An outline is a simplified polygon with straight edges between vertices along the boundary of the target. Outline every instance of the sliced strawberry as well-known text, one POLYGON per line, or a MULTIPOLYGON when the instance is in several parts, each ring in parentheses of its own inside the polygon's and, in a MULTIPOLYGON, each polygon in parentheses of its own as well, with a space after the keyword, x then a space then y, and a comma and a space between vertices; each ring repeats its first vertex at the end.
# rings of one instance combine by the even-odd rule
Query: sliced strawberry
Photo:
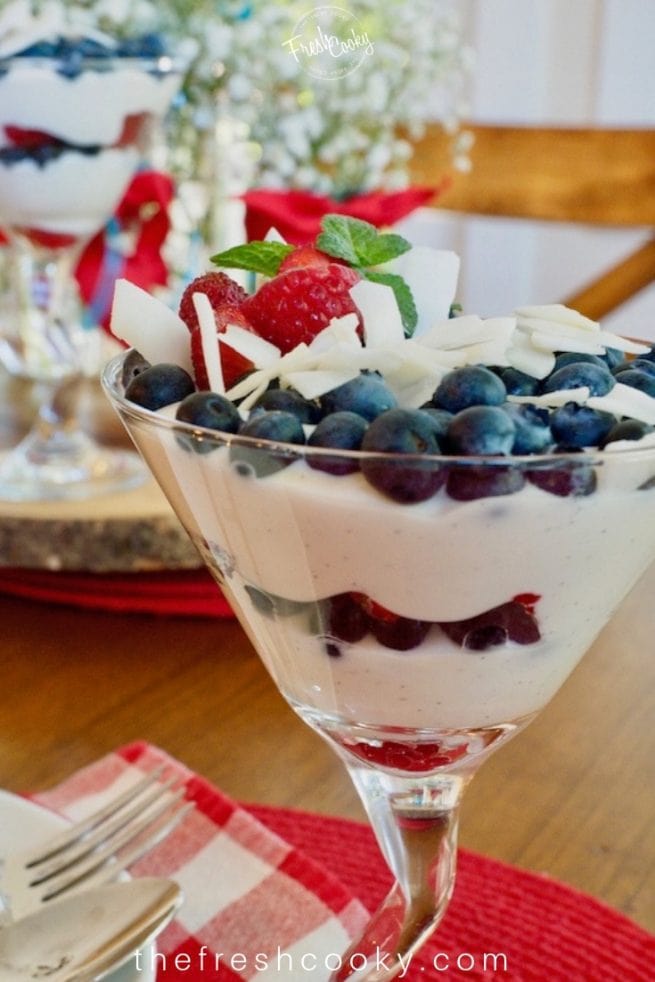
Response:
POLYGON ((295 268, 278 274, 263 284, 257 292, 243 302, 242 309, 258 334, 279 348, 284 355, 301 343, 308 343, 328 325, 332 319, 351 313, 360 314, 348 291, 361 277, 355 269, 332 262, 325 264, 295 268))
POLYGON ((304 245, 296 248, 284 258, 280 266, 278 273, 283 273, 293 269, 311 267, 323 267, 335 262, 333 258, 322 252, 311 245, 304 245))
POLYGON ((130 114, 125 117, 121 133, 115 145, 117 147, 125 147, 138 143, 149 114, 144 112, 139 113, 130 114))
MULTIPOLYGON (((253 328, 239 308, 232 304, 222 304, 214 312, 216 325, 217 341, 219 346, 224 383, 227 390, 245 374, 253 369, 254 363, 226 344, 221 344, 218 340, 218 335, 225 332, 227 326, 231 324, 252 332, 253 328)), ((191 332, 191 355, 196 383, 199 389, 209 389, 210 385, 203 354, 200 327, 196 326, 191 332)))
MULTIPOLYGON (((185 289, 181 298, 178 312, 180 317, 191 331, 199 325, 193 301, 193 293, 205 293, 215 311, 223 305, 227 304, 238 308, 248 295, 240 285, 224 272, 213 271, 195 278, 185 289)), ((247 329, 252 329, 250 324, 247 329)))

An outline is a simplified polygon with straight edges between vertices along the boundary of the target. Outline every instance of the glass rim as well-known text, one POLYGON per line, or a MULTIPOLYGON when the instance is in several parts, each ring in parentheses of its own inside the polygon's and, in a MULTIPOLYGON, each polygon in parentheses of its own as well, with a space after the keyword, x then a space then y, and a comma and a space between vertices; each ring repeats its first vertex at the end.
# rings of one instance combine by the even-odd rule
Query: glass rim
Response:
POLYGON ((340 458, 354 461, 375 460, 425 464, 431 462, 442 466, 510 468, 519 465, 524 468, 537 469, 566 465, 570 467, 596 465, 601 466, 615 459, 641 459, 650 454, 655 456, 655 442, 643 447, 622 447, 608 451, 595 448, 538 454, 509 455, 471 455, 429 454, 352 450, 297 444, 225 432, 185 422, 142 407, 126 398, 119 388, 119 371, 130 348, 110 358, 101 372, 101 384, 109 400, 121 413, 143 423, 171 432, 177 432, 197 440, 202 439, 224 446, 242 446, 261 451, 268 449, 299 459, 310 457, 323 458, 340 458))

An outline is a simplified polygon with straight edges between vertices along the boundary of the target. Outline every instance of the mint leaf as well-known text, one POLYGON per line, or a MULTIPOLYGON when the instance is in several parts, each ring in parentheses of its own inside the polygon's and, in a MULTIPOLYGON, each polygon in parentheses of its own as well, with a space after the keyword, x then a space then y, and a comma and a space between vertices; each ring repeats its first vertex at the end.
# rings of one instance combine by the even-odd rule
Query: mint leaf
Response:
POLYGON ((361 270, 362 276, 370 281, 390 286, 394 292, 406 336, 411 337, 417 325, 418 316, 411 289, 405 280, 399 274, 361 270))
POLYGON ((287 255, 293 251, 294 246, 274 241, 255 241, 245 244, 236 246, 215 255, 211 257, 211 262, 220 267, 241 269, 261 274, 270 277, 276 275, 282 262, 287 255))
POLYGON ((317 238, 316 247, 331 256, 341 259, 358 268, 378 265, 387 262, 409 250, 412 244, 398 234, 380 233, 375 226, 367 222, 347 216, 331 214, 324 217, 321 223, 322 231, 317 238))

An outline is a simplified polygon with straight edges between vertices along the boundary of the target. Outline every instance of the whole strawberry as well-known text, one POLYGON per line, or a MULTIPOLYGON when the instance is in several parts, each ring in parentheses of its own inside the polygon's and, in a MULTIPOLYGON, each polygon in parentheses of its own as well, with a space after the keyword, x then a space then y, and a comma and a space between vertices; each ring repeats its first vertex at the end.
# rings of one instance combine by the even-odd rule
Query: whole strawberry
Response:
POLYGON ((198 320, 193 301, 193 293, 202 293, 206 294, 214 310, 225 304, 238 308, 248 296, 245 290, 225 272, 212 271, 204 274, 193 280, 185 289, 181 297, 178 314, 191 332, 198 326, 198 320))
POLYGON ((338 263, 328 262, 282 271, 261 286, 255 294, 243 302, 241 309, 257 333, 286 353, 302 342, 308 343, 335 318, 358 312, 348 290, 360 279, 360 274, 354 269, 338 263))

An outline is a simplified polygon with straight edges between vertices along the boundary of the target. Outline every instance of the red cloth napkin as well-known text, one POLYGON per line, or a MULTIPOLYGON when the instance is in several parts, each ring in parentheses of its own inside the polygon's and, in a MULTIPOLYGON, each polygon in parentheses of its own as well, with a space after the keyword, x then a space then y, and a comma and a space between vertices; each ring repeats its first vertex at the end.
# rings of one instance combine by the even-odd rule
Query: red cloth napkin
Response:
POLYGON ((248 241, 264 239, 267 232, 273 227, 291 244, 301 245, 314 240, 319 232, 321 219, 328 213, 338 213, 366 221, 378 227, 392 225, 433 198, 447 186, 448 181, 444 181, 439 187, 413 187, 393 192, 372 192, 354 195, 342 201, 307 191, 256 189, 248 190, 242 197, 246 205, 245 224, 248 241))
POLYGON ((174 616, 208 617, 229 618, 233 616, 231 608, 210 574, 203 568, 196 570, 160 571, 148 573, 102 574, 98 573, 5 568, 0 569, 0 593, 28 599, 83 608, 125 613, 141 613, 174 616))
MULTIPOLYGON (((83 769, 51 791, 34 796, 34 800, 74 819, 95 809, 103 798, 163 760, 187 785, 187 796, 198 805, 171 837, 133 869, 140 875, 172 875, 184 888, 188 898, 178 917, 159 938, 159 982, 232 982, 245 978, 282 982, 326 982, 330 972, 306 972, 299 961, 303 951, 321 962, 325 955, 339 955, 365 918, 360 901, 373 910, 389 888, 390 877, 367 825, 288 809, 236 805, 217 789, 156 748, 136 742, 83 769), (233 954, 249 957, 249 968, 230 968, 227 963, 233 954), (272 956, 266 973, 252 966, 256 955, 272 956), (209 963, 211 951, 224 953, 218 971, 209 963), (281 970, 277 972, 278 945, 281 970)), ((454 898, 438 931, 413 960, 404 978, 409 982, 451 980, 527 982, 651 982, 655 976, 655 937, 603 904, 556 881, 461 850, 454 898)))
MULTIPOLYGON (((170 876, 184 889, 185 903, 157 942, 158 982, 173 979, 232 981, 262 976, 261 966, 268 963, 271 970, 300 960, 303 954, 321 960, 332 952, 341 952, 366 921, 365 909, 336 878, 294 848, 211 785, 156 748, 140 743, 123 748, 78 772, 52 791, 33 796, 34 800, 76 821, 87 815, 161 762, 167 764, 167 776, 173 774, 186 784, 186 796, 197 805, 165 841, 132 868, 135 875, 170 876)), ((280 979, 298 978, 302 976, 272 971, 280 979)))

